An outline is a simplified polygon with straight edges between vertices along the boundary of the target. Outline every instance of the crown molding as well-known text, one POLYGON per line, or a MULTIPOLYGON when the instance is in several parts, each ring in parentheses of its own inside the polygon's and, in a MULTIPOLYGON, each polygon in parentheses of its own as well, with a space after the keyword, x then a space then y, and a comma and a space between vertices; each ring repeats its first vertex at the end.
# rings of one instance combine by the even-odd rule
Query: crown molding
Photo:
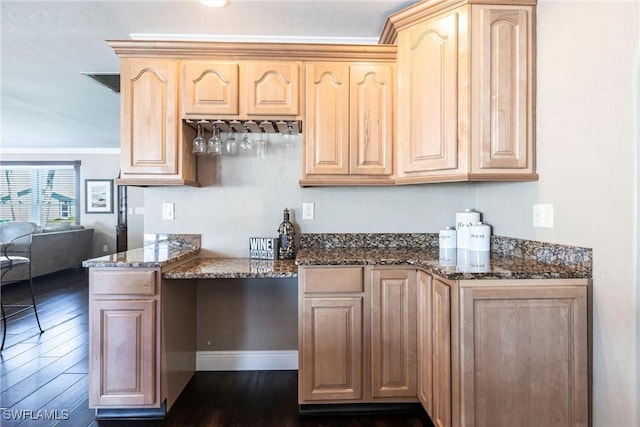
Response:
POLYGON ((97 155, 102 154, 119 155, 121 151, 120 147, 113 148, 99 147, 94 148, 88 147, 0 147, 0 154, 74 154, 97 155))

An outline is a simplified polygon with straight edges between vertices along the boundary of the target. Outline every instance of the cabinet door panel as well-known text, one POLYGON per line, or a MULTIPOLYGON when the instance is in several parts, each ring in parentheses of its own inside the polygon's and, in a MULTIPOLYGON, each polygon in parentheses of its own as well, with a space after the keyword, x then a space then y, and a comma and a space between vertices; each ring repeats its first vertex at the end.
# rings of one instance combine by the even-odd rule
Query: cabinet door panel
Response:
POLYGON ((458 165, 458 113, 457 109, 458 55, 458 15, 456 13, 427 21, 399 34, 399 67, 402 73, 399 80, 398 109, 398 131, 401 161, 401 167, 399 172, 406 173, 456 169, 458 165))
POLYGON ((418 397, 424 408, 428 414, 433 414, 433 397, 432 356, 433 352, 432 339, 432 331, 433 327, 432 316, 432 278, 429 274, 419 271, 417 275, 417 322, 418 380, 418 397))
POLYGON ((416 290, 415 279, 416 271, 400 270, 374 270, 371 292, 371 390, 373 397, 417 397, 416 374, 417 370, 416 363, 417 352, 416 343, 416 290))
POLYGON ((91 378, 90 407, 145 405, 158 404, 157 381, 158 369, 156 361, 156 300, 93 300, 91 304, 91 347, 90 372, 91 378))
POLYGON ((241 89, 246 91, 246 115, 290 115, 295 116, 299 114, 299 63, 295 62, 279 63, 267 63, 258 62, 243 64, 242 69, 244 74, 241 78, 243 85, 241 89))
POLYGON ((239 72, 237 63, 225 63, 201 61, 186 61, 184 65, 183 103, 182 107, 184 119, 194 115, 200 116, 207 115, 239 115, 239 105, 238 80, 239 72))
POLYGON ((307 64, 306 69, 306 127, 305 160, 306 174, 316 174, 345 175, 349 173, 349 66, 341 63, 326 63, 324 64, 307 64))
POLYGON ((151 60, 122 60, 122 142, 122 174, 154 174, 165 175, 178 173, 178 165, 177 88, 178 68, 177 61, 151 60))
POLYGON ((531 426, 535 425, 556 426, 588 426, 588 369, 587 286, 545 288, 463 288, 461 293, 462 309, 461 323, 463 327, 461 357, 463 402, 462 425, 487 426, 531 426))
POLYGON ((392 125, 393 87, 393 65, 388 65, 353 65, 350 70, 350 138, 351 142, 350 159, 350 174, 375 175, 390 175, 392 171, 393 132, 392 125))
POLYGON ((472 135, 472 139, 476 145, 474 149, 474 161, 480 172, 484 169, 532 169, 533 125, 530 121, 533 116, 533 77, 531 50, 528 41, 532 40, 531 27, 531 10, 525 7, 518 9, 511 7, 507 9, 485 5, 473 7, 473 41, 478 44, 478 48, 473 50, 473 62, 478 67, 474 71, 472 91, 472 109, 474 113, 472 135))
POLYGON ((430 414, 435 427, 446 427, 451 426, 451 355, 451 330, 450 287, 435 278, 432 283, 432 337, 433 341, 432 350, 433 405, 433 412, 430 414))
POLYGON ((362 399, 362 321, 363 297, 350 297, 348 298, 304 298, 303 302, 301 362, 302 384, 301 388, 302 399, 311 401, 318 400, 362 399))

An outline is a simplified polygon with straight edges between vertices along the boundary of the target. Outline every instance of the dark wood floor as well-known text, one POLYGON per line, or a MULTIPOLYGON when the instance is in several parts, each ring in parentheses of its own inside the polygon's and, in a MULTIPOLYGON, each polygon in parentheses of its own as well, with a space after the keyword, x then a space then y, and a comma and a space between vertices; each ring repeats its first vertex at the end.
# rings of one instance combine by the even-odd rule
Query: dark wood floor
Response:
MULTIPOLYGON (((3 427, 16 426, 76 426, 129 427, 164 426, 236 426, 313 427, 336 426, 372 427, 393 426, 419 427, 432 425, 422 410, 400 414, 374 415, 299 415, 297 403, 297 371, 197 372, 164 420, 147 420, 115 421, 95 420, 94 411, 88 408, 88 296, 87 273, 82 269, 72 269, 34 280, 41 322, 46 333, 40 334, 31 310, 9 319, 5 348, 0 357, 0 423, 3 427)), ((29 299, 28 284, 25 282, 1 287, 2 299, 5 304, 27 303, 29 299)))

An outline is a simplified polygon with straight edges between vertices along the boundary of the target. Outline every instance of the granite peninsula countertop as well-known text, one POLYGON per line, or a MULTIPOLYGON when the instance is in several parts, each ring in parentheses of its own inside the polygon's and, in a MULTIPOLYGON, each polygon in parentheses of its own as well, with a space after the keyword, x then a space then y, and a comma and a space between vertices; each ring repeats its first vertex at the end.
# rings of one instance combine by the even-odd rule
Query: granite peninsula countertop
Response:
POLYGON ((82 267, 146 267, 150 268, 163 267, 192 256, 196 256, 200 252, 201 238, 200 234, 145 234, 143 247, 83 261, 82 267))

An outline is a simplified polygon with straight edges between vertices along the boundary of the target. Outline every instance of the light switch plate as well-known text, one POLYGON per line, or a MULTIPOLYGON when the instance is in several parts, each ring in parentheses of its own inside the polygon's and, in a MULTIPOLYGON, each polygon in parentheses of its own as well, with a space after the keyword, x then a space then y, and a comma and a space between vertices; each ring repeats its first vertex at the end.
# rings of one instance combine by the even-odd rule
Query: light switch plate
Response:
POLYGON ((314 203, 312 202, 304 202, 302 205, 303 216, 302 220, 313 220, 314 218, 314 203))
POLYGON ((175 207, 174 203, 163 202, 162 207, 162 219, 165 220, 174 220, 175 218, 175 207))
POLYGON ((533 206, 533 226, 540 228, 553 228, 553 204, 538 204, 533 206))

